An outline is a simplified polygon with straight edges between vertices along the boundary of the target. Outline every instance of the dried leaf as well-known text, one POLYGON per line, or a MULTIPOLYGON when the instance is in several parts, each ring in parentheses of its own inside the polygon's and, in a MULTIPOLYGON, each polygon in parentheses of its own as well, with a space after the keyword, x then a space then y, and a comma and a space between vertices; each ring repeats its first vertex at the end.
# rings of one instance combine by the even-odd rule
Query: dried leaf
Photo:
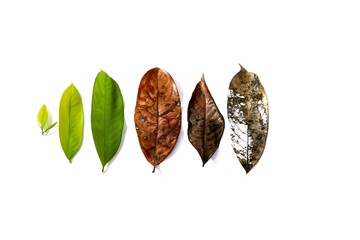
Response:
POLYGON ((164 70, 158 68, 154 68, 145 73, 139 85, 136 105, 135 109, 134 120, 139 141, 142 150, 148 162, 150 162, 154 167, 153 172, 155 171, 155 167, 161 163, 170 153, 176 144, 181 126, 181 107, 179 95, 176 85, 171 75, 164 70))
POLYGON ((261 157, 265 147, 268 131, 268 119, 269 117, 267 95, 257 75, 253 73, 248 72, 240 65, 241 69, 232 79, 229 86, 228 104, 228 117, 231 127, 232 132, 231 134, 232 146, 240 162, 246 171, 247 174, 257 163, 261 157))
POLYGON ((192 94, 188 107, 188 136, 189 140, 194 147, 198 152, 202 160, 204 166, 218 148, 221 139, 224 131, 224 119, 211 95, 205 82, 204 76, 202 76, 201 80, 196 86, 192 94))

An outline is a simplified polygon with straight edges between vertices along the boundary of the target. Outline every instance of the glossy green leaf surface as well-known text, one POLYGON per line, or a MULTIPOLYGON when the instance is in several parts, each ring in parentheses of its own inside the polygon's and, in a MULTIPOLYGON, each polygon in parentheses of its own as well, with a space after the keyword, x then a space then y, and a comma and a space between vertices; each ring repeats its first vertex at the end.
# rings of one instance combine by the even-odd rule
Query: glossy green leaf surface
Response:
POLYGON ((81 95, 72 83, 64 92, 61 98, 59 112, 59 135, 62 148, 67 158, 71 162, 73 158, 80 148, 83 140, 84 122, 84 116, 82 100, 81 95))
POLYGON ((102 165, 102 170, 104 173, 104 168, 111 160, 117 152, 120 145, 124 123, 124 107, 123 98, 118 84, 104 71, 100 71, 97 76, 94 83, 92 99, 91 120, 92 134, 96 149, 102 165))

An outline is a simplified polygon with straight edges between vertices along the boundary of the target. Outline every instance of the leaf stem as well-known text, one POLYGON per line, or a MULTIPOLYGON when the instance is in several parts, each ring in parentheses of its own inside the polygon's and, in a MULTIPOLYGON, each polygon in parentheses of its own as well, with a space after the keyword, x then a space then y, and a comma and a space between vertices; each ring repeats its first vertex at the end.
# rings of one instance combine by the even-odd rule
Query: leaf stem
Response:
POLYGON ((156 166, 154 166, 153 169, 152 173, 154 173, 156 168, 156 166))

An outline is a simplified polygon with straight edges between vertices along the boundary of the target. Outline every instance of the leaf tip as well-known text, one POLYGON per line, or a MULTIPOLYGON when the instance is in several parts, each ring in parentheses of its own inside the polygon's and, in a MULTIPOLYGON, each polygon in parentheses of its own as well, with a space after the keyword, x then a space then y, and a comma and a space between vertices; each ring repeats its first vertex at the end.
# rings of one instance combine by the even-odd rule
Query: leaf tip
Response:
POLYGON ((248 71, 239 63, 238 63, 240 67, 240 72, 243 72, 244 73, 248 71))
POLYGON ((78 91, 75 85, 73 84, 75 83, 71 83, 67 89, 68 91, 73 92, 73 91, 77 92, 78 91))
MULTIPOLYGON (((101 74, 105 76, 106 77, 110 77, 107 72, 102 69, 99 70, 101 71, 97 74, 100 75, 101 74)), ((112 80, 113 80, 113 79, 112 78, 112 80)))
POLYGON ((249 165, 245 165, 247 166, 244 166, 244 168, 246 172, 247 175, 251 170, 253 166, 249 165))

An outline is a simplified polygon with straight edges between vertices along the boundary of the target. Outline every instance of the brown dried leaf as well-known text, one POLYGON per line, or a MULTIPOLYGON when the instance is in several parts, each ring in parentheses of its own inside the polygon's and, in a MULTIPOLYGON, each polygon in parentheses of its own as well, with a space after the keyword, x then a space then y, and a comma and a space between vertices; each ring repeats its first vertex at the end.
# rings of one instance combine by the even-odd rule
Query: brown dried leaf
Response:
POLYGON ((196 86, 194 90, 188 106, 188 136, 189 140, 194 147, 198 152, 202 160, 204 166, 206 163, 216 151, 218 147, 223 134, 225 124, 224 119, 211 95, 205 82, 204 76, 202 76, 201 80, 196 86))
POLYGON ((233 78, 230 82, 228 100, 228 117, 231 127, 232 132, 231 134, 232 146, 240 162, 246 171, 247 174, 257 163, 260 159, 264 150, 268 132, 268 120, 269 116, 267 95, 257 75, 253 73, 248 72, 240 65, 241 69, 233 78))
POLYGON ((153 172, 155 171, 155 167, 161 163, 170 153, 176 144, 181 126, 181 105, 178 91, 175 83, 171 75, 164 70, 158 68, 154 68, 145 73, 139 85, 136 107, 135 108, 134 120, 139 141, 142 150, 148 162, 150 162, 154 167, 153 172))

